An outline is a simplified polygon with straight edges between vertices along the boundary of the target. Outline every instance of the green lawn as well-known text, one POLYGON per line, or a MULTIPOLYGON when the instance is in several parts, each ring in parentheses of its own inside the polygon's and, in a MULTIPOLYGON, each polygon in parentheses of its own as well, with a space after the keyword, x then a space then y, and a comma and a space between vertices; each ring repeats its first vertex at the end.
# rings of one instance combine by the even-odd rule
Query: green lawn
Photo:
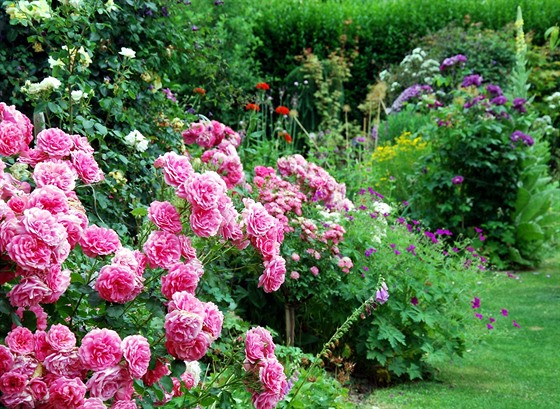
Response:
POLYGON ((435 382, 420 382, 396 386, 392 388, 374 390, 370 396, 359 404, 359 408, 393 409, 397 408, 518 409, 545 409, 560 408, 560 260, 558 256, 553 262, 536 271, 516 273, 519 278, 511 278, 501 272, 492 287, 481 294, 484 309, 498 312, 496 326, 481 344, 476 345, 462 358, 442 368, 435 382), (499 315, 501 308, 508 308, 509 317, 499 315), (514 318, 522 328, 514 328, 512 324, 514 318))

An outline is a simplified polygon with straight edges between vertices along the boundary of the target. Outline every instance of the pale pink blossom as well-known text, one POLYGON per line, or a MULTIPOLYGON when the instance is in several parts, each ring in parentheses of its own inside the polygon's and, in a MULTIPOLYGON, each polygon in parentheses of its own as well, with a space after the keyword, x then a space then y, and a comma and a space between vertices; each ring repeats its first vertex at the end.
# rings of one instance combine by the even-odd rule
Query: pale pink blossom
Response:
POLYGON ((123 355, 128 365, 128 369, 133 378, 139 379, 143 377, 147 372, 151 357, 151 353, 149 344, 146 338, 140 335, 132 335, 124 338, 121 345, 123 351, 123 355))
POLYGON ((181 243, 179 239, 176 235, 163 231, 153 231, 149 236, 143 247, 144 253, 147 257, 148 262, 151 268, 161 267, 162 268, 168 268, 180 261, 181 253, 181 243))
POLYGON ((178 234, 182 231, 182 226, 179 213, 175 207, 170 202, 164 201, 166 202, 153 201, 148 210, 148 217, 158 228, 169 233, 178 234))
POLYGON ((198 385, 200 381, 201 371, 200 363, 197 361, 192 361, 190 362, 185 362, 185 372, 180 376, 181 380, 185 383, 186 388, 189 390, 198 385))
POLYGON ((317 266, 313 266, 310 268, 310 272, 315 276, 317 276, 319 274, 319 270, 317 266))
POLYGON ((187 156, 179 155, 174 152, 167 152, 156 160, 154 164, 155 168, 162 168, 164 175, 164 179, 167 184, 173 187, 178 187, 185 183, 194 173, 190 160, 187 156))
POLYGON ((47 244, 54 247, 60 245, 65 240, 67 240, 68 235, 66 230, 62 224, 58 223, 56 219, 49 211, 37 208, 31 208, 24 211, 21 221, 27 232, 33 235, 47 244))
POLYGON ((255 364, 264 359, 274 356, 275 345, 272 339, 270 332, 261 327, 255 327, 246 332, 245 351, 247 361, 252 364, 255 364))
POLYGON ((54 351, 69 351, 73 350, 76 345, 76 338, 73 332, 66 326, 62 324, 56 324, 51 327, 47 333, 46 340, 54 351))
POLYGON ((82 378, 85 373, 83 366, 77 352, 77 348, 69 351, 60 351, 49 354, 43 361, 43 365, 49 373, 59 376, 63 376, 71 378, 75 377, 82 378))
POLYGON ((192 294, 185 291, 180 291, 182 292, 177 292, 172 295, 172 298, 168 305, 168 311, 180 310, 188 311, 201 316, 205 316, 204 315, 205 308, 203 303, 192 294))
POLYGON ((30 276, 24 278, 7 293, 11 305, 15 307, 29 307, 43 302, 45 298, 51 294, 52 292, 48 286, 38 276, 30 276))
POLYGON ((26 146, 24 142, 24 138, 19 127, 14 123, 6 121, 2 121, 0 124, 0 155, 7 156, 12 156, 17 154, 21 152, 26 146))
POLYGON ((112 264, 125 266, 129 268, 138 276, 142 276, 145 269, 147 263, 147 259, 144 254, 137 250, 133 250, 123 247, 122 246, 115 254, 111 261, 112 264))
POLYGON ((43 130, 36 135, 36 149, 37 149, 46 153, 53 158, 61 158, 70 155, 70 150, 73 145, 72 137, 58 128, 49 128, 43 130))
POLYGON ((36 207, 40 209, 48 210, 51 214, 55 215, 59 213, 66 213, 69 209, 69 203, 67 195, 58 187, 50 185, 47 185, 36 189, 29 195, 28 208, 36 207))
POLYGON ((218 207, 218 202, 223 195, 225 195, 227 188, 225 183, 216 172, 208 171, 202 174, 196 173, 187 180, 185 188, 185 197, 192 205, 204 210, 210 210, 218 207))
POLYGON ((214 341, 220 336, 222 329, 224 317, 223 314, 214 303, 210 302, 204 303, 205 310, 205 314, 203 324, 203 330, 210 334, 211 341, 214 341))
POLYGON ((98 292, 101 298, 110 302, 119 303, 123 304, 132 300, 142 292, 143 285, 138 276, 127 266, 112 264, 101 268, 99 275, 95 283, 95 288, 98 292))
POLYGON ((88 398, 86 399, 85 399, 82 405, 77 408, 78 409, 107 409, 107 408, 101 399, 97 398, 88 398))
POLYGON ((105 369, 117 364, 122 358, 121 340, 119 336, 115 331, 108 329, 94 329, 85 335, 79 348, 78 353, 86 369, 97 371, 105 369))
POLYGON ((51 160, 49 161, 41 162, 36 165, 33 172, 33 179, 35 182, 37 187, 42 187, 48 185, 52 185, 57 187, 66 192, 73 191, 76 185, 75 182, 77 175, 70 162, 59 160, 51 160))
POLYGON ((59 377, 49 385, 49 396, 48 403, 53 407, 57 408, 74 409, 80 406, 84 402, 86 390, 86 387, 80 379, 76 377, 74 378, 59 377))
POLYGON ((161 289, 162 293, 167 299, 171 299, 174 293, 181 291, 186 291, 194 295, 196 289, 198 285, 199 279, 198 272, 194 263, 178 263, 170 267, 168 274, 161 277, 161 289))
POLYGON ((292 271, 290 274, 290 277, 295 280, 299 279, 300 278, 300 274, 296 271, 292 271))
POLYGON ((202 329, 204 316, 184 310, 174 310, 166 315, 164 327, 166 332, 166 338, 171 341, 183 343, 184 342, 189 342, 196 338, 202 329))
POLYGON ((85 229, 79 242, 85 255, 92 258, 101 255, 106 255, 114 253, 122 247, 117 233, 112 229, 91 225, 85 229))

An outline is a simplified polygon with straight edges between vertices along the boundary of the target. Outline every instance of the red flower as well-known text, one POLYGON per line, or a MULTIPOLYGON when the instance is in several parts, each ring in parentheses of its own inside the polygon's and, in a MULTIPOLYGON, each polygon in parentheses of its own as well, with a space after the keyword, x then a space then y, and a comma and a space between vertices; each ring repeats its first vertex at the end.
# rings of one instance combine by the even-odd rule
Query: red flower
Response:
POLYGON ((289 108, 288 108, 284 106, 280 106, 275 109, 275 112, 280 115, 288 115, 290 111, 289 108))
POLYGON ((193 92, 202 96, 203 96, 207 93, 206 92, 203 88, 197 87, 193 89, 193 92))
POLYGON ((251 110, 256 112, 260 111, 260 109, 259 105, 252 103, 247 103, 245 107, 246 110, 251 111, 251 110))
POLYGON ((291 143, 292 142, 292 138, 286 131, 277 132, 279 137, 284 137, 284 138, 287 143, 291 143))
POLYGON ((265 91, 270 90, 270 86, 266 83, 264 82, 260 82, 256 84, 256 88, 265 91))

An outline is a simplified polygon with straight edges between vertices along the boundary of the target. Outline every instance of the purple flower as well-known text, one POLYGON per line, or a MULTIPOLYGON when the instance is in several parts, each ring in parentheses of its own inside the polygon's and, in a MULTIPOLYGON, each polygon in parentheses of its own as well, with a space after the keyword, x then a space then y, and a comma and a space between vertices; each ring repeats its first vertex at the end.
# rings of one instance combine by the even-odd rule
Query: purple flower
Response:
POLYGON ((406 249, 406 251, 416 256, 415 248, 417 248, 413 245, 409 245, 406 249))
POLYGON ((191 30, 194 31, 199 31, 199 29, 196 25, 192 25, 191 30))
POLYGON ((161 11, 164 17, 168 17, 169 15, 169 11, 168 13, 167 7, 163 6, 161 9, 161 11))
POLYGON ((390 244, 390 246, 393 250, 394 248, 395 250, 396 244, 392 244, 394 243, 390 244))
POLYGON ((400 255, 402 253, 398 250, 394 250, 394 252, 396 255, 400 255))
POLYGON ((489 322, 487 325, 488 330, 493 330, 494 329, 493 324, 492 326, 489 322))
POLYGON ((483 231, 483 230, 475 226, 474 229, 476 233, 482 233, 483 231))
POLYGON ((478 313, 475 313, 475 316, 480 320, 484 319, 483 318, 483 315, 478 313))
POLYGON ((444 60, 440 66, 440 71, 442 72, 454 66, 462 63, 466 63, 467 59, 467 57, 461 54, 458 54, 458 55, 444 59, 444 60))
POLYGON ((432 88, 427 85, 423 85, 415 84, 405 89, 393 103, 391 107, 390 112, 400 112, 402 108, 406 102, 413 98, 419 97, 423 93, 432 93, 432 88))
POLYGON ((166 95, 166 97, 174 102, 177 102, 177 100, 173 93, 172 92, 169 88, 164 88, 166 89, 162 89, 162 93, 163 91, 166 95))
POLYGON ((220 5, 223 5, 224 3, 224 1, 222 0, 217 0, 213 3, 218 6, 220 5))
POLYGON ((474 86, 480 86, 482 83, 483 79, 480 75, 476 74, 472 74, 474 75, 469 75, 464 77, 462 84, 462 87, 467 88, 465 87, 474 86))
POLYGON ((458 184, 462 184, 464 180, 464 177, 459 175, 456 176, 452 178, 452 183, 456 185, 458 184))
POLYGON ((370 248, 365 251, 365 255, 366 257, 370 257, 372 254, 376 252, 376 249, 372 248, 370 248))
POLYGON ((466 109, 468 109, 472 107, 478 103, 479 102, 485 99, 485 96, 483 95, 479 95, 477 96, 471 100, 466 102, 463 107, 466 109))
POLYGON ((493 323, 497 320, 495 318, 491 317, 489 317, 489 321, 492 323, 493 323))
POLYGON ((410 301, 411 301, 412 305, 416 306, 417 304, 418 306, 418 301, 417 297, 412 297, 410 301))
POLYGON ((481 300, 477 297, 474 297, 474 298, 471 303, 472 309, 476 309, 480 308, 481 304, 481 300))
POLYGON ((527 111, 524 105, 527 101, 525 99, 521 98, 518 97, 513 100, 513 109, 514 109, 521 113, 526 113, 527 111))
POLYGON ((372 139, 377 140, 378 138, 378 131, 377 126, 373 126, 371 130, 371 135, 372 139))
POLYGON ((507 98, 505 96, 501 95, 491 99, 491 101, 490 102, 495 105, 500 106, 498 105, 503 105, 507 102, 507 98))
POLYGON ((508 315, 508 311, 507 309, 503 309, 502 308, 501 313, 504 317, 507 317, 508 315))
POLYGON ((514 319, 513 321, 513 326, 519 328, 520 328, 520 326, 514 319))
POLYGON ((498 85, 490 84, 486 87, 487 92, 493 96, 499 96, 503 94, 503 92, 501 88, 498 85))
POLYGON ((366 191, 364 188, 362 188, 358 191, 358 195, 364 195, 366 191))
POLYGON ((435 234, 431 232, 425 230, 424 235, 427 237, 431 240, 433 244, 437 244, 439 242, 435 236, 435 234))
POLYGON ((515 142, 522 141, 525 145, 530 146, 534 145, 534 141, 532 137, 526 134, 525 134, 518 130, 517 130, 512 133, 510 140, 515 143, 515 142))
POLYGON ((383 282, 380 289, 376 291, 376 295, 375 299, 379 304, 383 304, 387 301, 389 297, 388 288, 385 282, 383 282))

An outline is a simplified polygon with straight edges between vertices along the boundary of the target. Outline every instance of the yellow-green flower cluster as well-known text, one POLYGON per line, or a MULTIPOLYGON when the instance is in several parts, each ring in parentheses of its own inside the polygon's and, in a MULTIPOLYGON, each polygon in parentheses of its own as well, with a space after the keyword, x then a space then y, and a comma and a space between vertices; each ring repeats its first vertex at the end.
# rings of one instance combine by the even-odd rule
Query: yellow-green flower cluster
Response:
POLYGON ((419 136, 413 138, 410 132, 407 131, 396 138, 394 145, 378 146, 372 155, 372 161, 377 162, 384 162, 393 160, 401 155, 424 150, 427 146, 427 143, 419 136))
POLYGON ((22 22, 29 20, 35 20, 39 21, 51 18, 51 9, 46 0, 33 0, 35 1, 20 0, 6 3, 6 13, 10 16, 10 20, 19 20, 22 22))

